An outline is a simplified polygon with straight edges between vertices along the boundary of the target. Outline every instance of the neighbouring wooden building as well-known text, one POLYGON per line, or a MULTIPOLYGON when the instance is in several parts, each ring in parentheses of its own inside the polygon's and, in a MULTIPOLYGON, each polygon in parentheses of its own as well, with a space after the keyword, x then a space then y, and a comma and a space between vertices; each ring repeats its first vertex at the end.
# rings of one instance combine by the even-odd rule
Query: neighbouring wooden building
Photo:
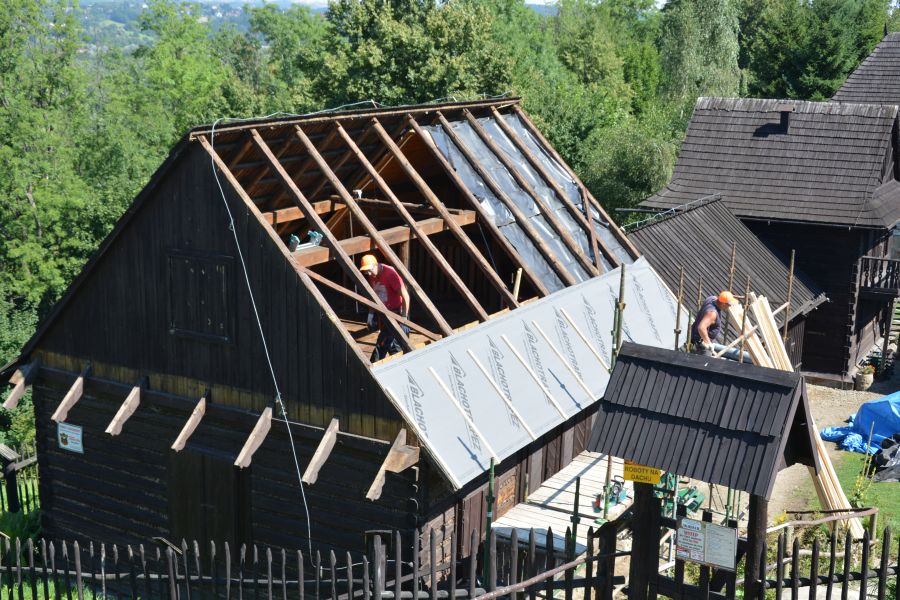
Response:
MULTIPOLYGON (((897 106, 749 99, 701 98, 697 101, 671 182, 642 205, 653 209, 668 209, 709 196, 717 196, 786 264, 792 250, 796 251, 796 265, 824 291, 830 301, 810 314, 806 322, 802 370, 846 382, 889 327, 892 303, 899 292, 897 263, 889 259, 889 239, 900 217, 900 186, 896 156, 898 140, 897 106)), ((702 245, 706 240, 700 235, 695 243, 702 245)))
MULTIPOLYGON (((739 295, 743 294, 749 281, 750 291, 768 298, 774 308, 789 303, 788 307, 775 315, 777 325, 782 328, 787 315, 789 321, 785 346, 796 369, 801 364, 805 326, 810 313, 827 300, 812 278, 797 270, 791 285, 789 268, 762 243, 739 219, 734 216, 720 197, 716 196, 677 207, 627 228, 628 236, 674 293, 681 288, 684 305, 696 308, 700 299, 723 290, 730 290, 739 295)), ((726 329, 726 342, 732 340, 737 329, 726 329)), ((686 342, 687 333, 680 339, 686 342)))
MULTIPOLYGON (((399 529, 411 539, 435 529, 445 544, 448 532, 483 528, 485 472, 453 482, 440 467, 441 456, 420 439, 414 414, 378 384, 369 357, 376 334, 364 326, 369 310, 385 315, 388 326, 412 328, 401 340, 409 358, 442 339, 466 335, 593 281, 638 257, 636 250, 523 113, 515 99, 330 113, 193 128, 177 145, 13 363, 1 370, 14 384, 11 401, 32 385, 37 426, 43 535, 131 543, 151 538, 248 541, 284 547, 303 547, 309 531, 316 548, 363 549, 367 531, 399 529), (408 321, 387 311, 358 269, 359 256, 368 251, 397 268, 411 289, 412 310, 408 321), (288 248, 293 234, 301 240, 295 249, 288 248), (299 473, 309 482, 300 490, 299 473)), ((498 512, 504 512, 584 448, 595 409, 581 398, 572 409, 530 427, 528 441, 498 449, 498 512)), ((597 327, 608 333, 612 318, 597 327)))

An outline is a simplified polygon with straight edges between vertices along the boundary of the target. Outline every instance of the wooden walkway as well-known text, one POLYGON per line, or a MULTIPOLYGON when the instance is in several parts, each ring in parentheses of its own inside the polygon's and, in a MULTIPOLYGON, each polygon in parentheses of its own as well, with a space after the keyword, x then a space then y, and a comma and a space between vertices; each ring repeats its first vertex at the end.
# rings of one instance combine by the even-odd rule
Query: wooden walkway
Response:
MULTIPOLYGON (((598 494, 602 493, 606 474, 606 457, 598 453, 584 451, 573 459, 569 465, 541 485, 526 501, 515 506, 493 524, 499 539, 508 539, 513 528, 517 529, 519 538, 527 543, 530 529, 535 528, 537 546, 542 547, 546 546, 546 531, 552 527, 554 548, 561 553, 565 550, 564 537, 566 529, 572 526, 572 517, 575 494, 576 478, 581 478, 578 512, 581 519, 576 536, 576 552, 581 555, 586 549, 588 527, 598 527, 594 520, 602 516, 602 512, 593 512, 593 501, 598 494)), ((617 518, 632 502, 632 483, 627 481, 628 499, 623 503, 611 507, 609 519, 617 518)), ((612 473, 614 477, 623 475, 623 461, 614 457, 612 473)))

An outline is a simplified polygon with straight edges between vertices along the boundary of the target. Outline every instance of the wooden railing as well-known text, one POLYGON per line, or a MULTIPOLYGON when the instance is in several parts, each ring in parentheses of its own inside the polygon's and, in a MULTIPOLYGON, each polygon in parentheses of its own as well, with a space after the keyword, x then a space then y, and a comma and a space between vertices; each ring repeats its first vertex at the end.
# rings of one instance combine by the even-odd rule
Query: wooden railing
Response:
POLYGON ((865 256, 859 260, 859 284, 862 289, 896 294, 900 293, 900 260, 894 259, 865 256))

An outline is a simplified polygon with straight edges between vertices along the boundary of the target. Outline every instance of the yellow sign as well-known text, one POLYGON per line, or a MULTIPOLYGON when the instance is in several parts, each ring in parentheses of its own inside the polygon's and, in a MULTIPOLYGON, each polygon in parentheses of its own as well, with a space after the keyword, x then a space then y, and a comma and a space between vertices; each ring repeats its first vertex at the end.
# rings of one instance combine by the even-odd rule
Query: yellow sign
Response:
POLYGON ((640 483, 659 484, 661 479, 661 470, 654 468, 641 465, 625 460, 624 463, 624 479, 640 483))

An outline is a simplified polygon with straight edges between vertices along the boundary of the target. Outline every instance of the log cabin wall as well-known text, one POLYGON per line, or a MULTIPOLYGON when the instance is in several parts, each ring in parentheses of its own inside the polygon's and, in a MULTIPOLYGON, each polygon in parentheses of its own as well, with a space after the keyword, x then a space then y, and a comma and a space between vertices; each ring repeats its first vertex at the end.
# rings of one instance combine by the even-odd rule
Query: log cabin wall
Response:
MULTIPOLYGON (((113 244, 40 341, 40 352, 121 367, 145 375, 157 375, 163 390, 181 394, 185 389, 166 389, 169 384, 192 388, 191 394, 200 394, 205 386, 219 386, 214 401, 259 412, 276 396, 219 189, 212 175, 209 157, 197 144, 190 144, 176 163, 150 193, 113 244)), ((332 321, 242 202, 224 185, 266 336, 276 377, 292 420, 324 427, 336 415, 342 431, 390 441, 397 434, 402 422, 369 371, 332 321)))
POLYGON ((804 371, 845 375, 870 351, 878 336, 878 322, 887 300, 860 300, 857 282, 858 260, 872 252, 883 252, 886 247, 885 232, 871 230, 746 220, 746 224, 777 254, 784 258, 789 256, 792 249, 796 250, 796 268, 806 273, 823 288, 829 300, 810 314, 805 325, 802 367, 804 371))
MULTIPOLYGON (((254 415, 210 409, 182 452, 174 452, 169 447, 193 408, 193 403, 149 391, 118 437, 104 432, 116 411, 124 390, 118 385, 86 383, 86 393, 72 409, 66 422, 83 427, 83 455, 59 448, 56 424, 50 418, 71 382, 44 375, 34 391, 42 507, 43 532, 47 538, 94 540, 120 544, 146 543, 158 535, 179 544, 182 538, 233 543, 255 543, 280 547, 306 547, 307 522, 284 422, 276 422, 246 470, 232 465, 255 422, 254 415)), ((370 502, 364 496, 389 448, 387 443, 340 435, 315 484, 304 487, 315 548, 356 551, 365 551, 365 530, 378 529, 414 530, 416 519, 415 492, 416 468, 387 478, 380 501, 370 502)), ((321 430, 295 425, 292 429, 301 469, 309 462, 321 437, 321 430)))

